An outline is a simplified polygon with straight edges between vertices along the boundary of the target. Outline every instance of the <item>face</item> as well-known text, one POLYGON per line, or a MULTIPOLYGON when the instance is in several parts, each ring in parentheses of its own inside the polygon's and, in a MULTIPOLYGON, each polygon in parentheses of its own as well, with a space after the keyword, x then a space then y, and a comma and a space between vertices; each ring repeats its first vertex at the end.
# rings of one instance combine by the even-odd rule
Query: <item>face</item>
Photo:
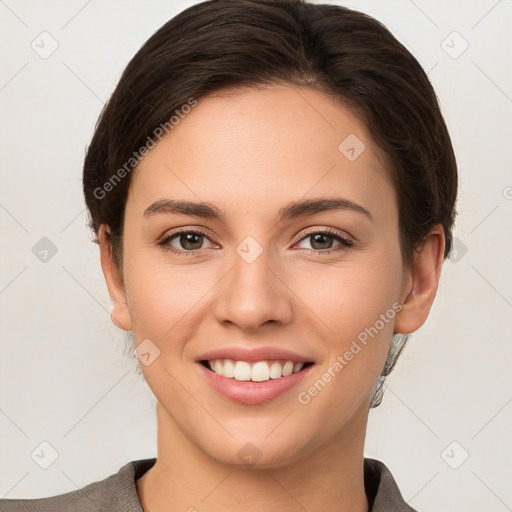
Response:
POLYGON ((400 250, 396 197, 381 155, 362 124, 346 108, 317 91, 282 86, 260 91, 250 89, 201 98, 195 108, 146 155, 134 172, 126 204, 122 272, 117 283, 112 270, 105 271, 114 305, 113 320, 123 329, 132 330, 136 344, 145 343, 140 367, 158 402, 159 419, 206 455, 226 464, 239 464, 247 454, 264 467, 284 465, 365 430, 372 388, 383 367, 394 328, 398 331, 401 317, 406 325, 407 306, 401 307, 411 290, 415 274, 404 268, 400 250), (209 207, 178 206, 173 201, 204 203, 209 207))

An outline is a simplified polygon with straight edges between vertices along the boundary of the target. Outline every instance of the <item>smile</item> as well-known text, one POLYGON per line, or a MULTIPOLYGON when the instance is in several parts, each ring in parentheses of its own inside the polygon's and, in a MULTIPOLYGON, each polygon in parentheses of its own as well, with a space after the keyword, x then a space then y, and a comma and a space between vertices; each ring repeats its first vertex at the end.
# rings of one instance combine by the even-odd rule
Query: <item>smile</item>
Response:
POLYGON ((300 372, 303 368, 312 364, 309 362, 296 362, 289 360, 266 360, 250 362, 240 360, 236 361, 229 359, 213 359, 215 360, 202 361, 202 364, 216 374, 225 378, 240 381, 265 382, 271 379, 279 379, 300 372))

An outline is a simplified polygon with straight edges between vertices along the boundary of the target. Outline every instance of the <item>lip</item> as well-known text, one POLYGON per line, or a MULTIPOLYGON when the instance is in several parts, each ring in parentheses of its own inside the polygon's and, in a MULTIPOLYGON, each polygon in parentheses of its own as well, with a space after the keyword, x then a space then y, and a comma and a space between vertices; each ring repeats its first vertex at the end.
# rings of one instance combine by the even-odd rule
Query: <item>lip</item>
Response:
MULTIPOLYGON (((310 371, 314 365, 309 366, 296 373, 283 377, 262 382, 244 381, 238 381, 234 379, 223 377, 208 369, 202 364, 199 361, 196 366, 201 374, 217 392, 226 398, 233 401, 249 405, 263 404, 272 400, 283 394, 299 384, 302 380, 310 371)), ((249 362, 246 358, 245 361, 249 362)))
POLYGON ((254 362, 268 360, 284 360, 291 361, 295 363, 300 362, 314 362, 313 359, 279 347, 259 347, 255 348, 233 347, 228 347, 210 351, 200 355, 197 359, 198 362, 218 359, 230 359, 234 361, 239 361, 254 362))

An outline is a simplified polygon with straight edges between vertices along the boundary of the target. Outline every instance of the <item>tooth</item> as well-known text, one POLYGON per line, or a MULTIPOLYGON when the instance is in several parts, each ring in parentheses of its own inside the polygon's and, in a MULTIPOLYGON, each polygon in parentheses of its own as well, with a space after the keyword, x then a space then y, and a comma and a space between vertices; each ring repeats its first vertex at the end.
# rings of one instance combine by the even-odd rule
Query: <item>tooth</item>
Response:
POLYGON ((242 381, 247 381, 251 380, 251 368, 248 362, 241 361, 237 361, 235 365, 234 372, 234 376, 235 380, 242 381))
POLYGON ((251 380, 259 382, 269 380, 270 376, 270 370, 267 361, 261 361, 255 363, 252 367, 251 376, 251 380))
POLYGON ((223 371, 223 376, 227 378, 233 378, 234 376, 235 370, 235 366, 232 360, 228 359, 227 358, 224 362, 223 371))
POLYGON ((223 366, 221 361, 219 360, 215 360, 214 363, 214 370, 216 374, 221 375, 223 374, 223 366))
POLYGON ((282 368, 281 364, 277 361, 275 361, 271 364, 270 369, 270 378, 274 379, 279 378, 282 376, 282 368))
POLYGON ((303 368, 304 364, 305 363, 299 362, 301 363, 296 363, 293 368, 293 373, 297 373, 298 372, 303 368))
POLYGON ((287 360, 282 369, 282 376, 288 376, 292 374, 294 366, 293 363, 294 362, 288 361, 287 360))
POLYGON ((221 359, 207 360, 208 367, 217 374, 226 378, 233 378, 239 381, 248 381, 263 382, 268 380, 287 376, 300 371, 306 363, 300 362, 294 364, 292 361, 285 361, 284 366, 278 361, 259 361, 252 364, 245 361, 234 361, 230 359, 221 360, 221 359))

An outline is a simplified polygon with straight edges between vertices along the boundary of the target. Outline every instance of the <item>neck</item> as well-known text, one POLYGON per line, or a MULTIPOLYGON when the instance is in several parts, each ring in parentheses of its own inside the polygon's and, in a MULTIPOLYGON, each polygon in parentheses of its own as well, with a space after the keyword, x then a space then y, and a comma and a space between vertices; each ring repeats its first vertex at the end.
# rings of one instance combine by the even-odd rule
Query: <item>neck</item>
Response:
POLYGON ((144 512, 161 512, 169 510, 224 512, 240 509, 242 504, 245 512, 262 512, 270 509, 285 512, 307 511, 368 512, 368 503, 364 487, 363 449, 367 417, 367 412, 363 409, 351 418, 351 422, 337 436, 291 463, 281 466, 264 469, 244 468, 230 466, 213 459, 191 442, 165 412, 157 403, 158 441, 157 463, 137 481, 137 489, 144 512))

